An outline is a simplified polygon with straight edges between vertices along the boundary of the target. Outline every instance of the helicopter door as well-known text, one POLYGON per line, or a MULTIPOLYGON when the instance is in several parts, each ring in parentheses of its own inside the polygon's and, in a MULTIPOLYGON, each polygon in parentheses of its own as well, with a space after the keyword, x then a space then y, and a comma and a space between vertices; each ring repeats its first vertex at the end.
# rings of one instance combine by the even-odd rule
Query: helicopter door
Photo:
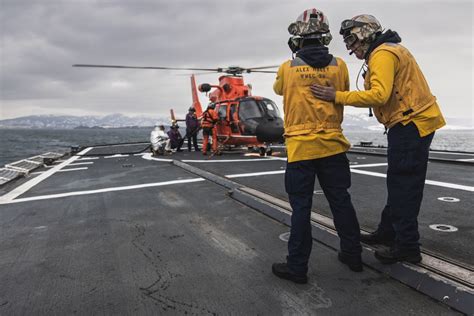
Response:
POLYGON ((224 121, 226 120, 227 114, 227 106, 226 104, 222 104, 219 106, 218 113, 219 120, 224 121))
POLYGON ((240 131, 239 127, 238 108, 238 104, 236 103, 230 105, 229 119, 232 133, 239 133, 240 131))

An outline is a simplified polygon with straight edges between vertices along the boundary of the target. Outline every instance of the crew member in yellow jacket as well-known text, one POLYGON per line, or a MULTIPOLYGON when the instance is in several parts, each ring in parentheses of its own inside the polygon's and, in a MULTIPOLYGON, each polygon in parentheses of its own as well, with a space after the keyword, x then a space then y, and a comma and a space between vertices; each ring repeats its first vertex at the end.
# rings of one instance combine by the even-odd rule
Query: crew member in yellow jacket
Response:
POLYGON ((276 94, 283 95, 285 137, 288 159, 285 175, 285 187, 292 208, 291 231, 288 243, 288 254, 286 263, 273 263, 272 270, 276 276, 298 283, 307 283, 308 262, 312 246, 312 240, 310 219, 316 175, 329 203, 340 240, 341 251, 338 257, 340 261, 347 264, 352 271, 362 271, 360 236, 359 224, 348 191, 351 180, 349 163, 345 153, 351 146, 342 133, 343 106, 316 99, 310 91, 310 86, 315 83, 334 86, 343 91, 349 89, 349 80, 347 67, 343 60, 329 54, 327 46, 331 39, 327 17, 318 9, 310 9, 303 12, 288 29, 292 36, 289 41, 289 45, 296 57, 283 63, 280 67, 273 87, 276 94))
POLYGON ((387 180, 388 198, 377 230, 369 235, 362 235, 361 240, 369 244, 385 244, 391 246, 390 250, 376 251, 375 256, 383 263, 389 264, 399 261, 405 261, 416 263, 421 261, 418 226, 417 220, 423 195, 424 184, 426 176, 429 150, 435 131, 446 124, 438 105, 415 59, 405 47, 400 44, 401 39, 396 32, 389 30, 384 32, 378 20, 373 16, 363 14, 342 22, 340 31, 348 50, 355 54, 358 59, 365 60, 367 67, 365 74, 365 91, 344 91, 335 86, 329 87, 320 84, 312 86, 311 90, 317 98, 340 105, 350 105, 358 107, 372 107, 377 118, 388 130, 388 142, 387 157, 388 161, 387 180))

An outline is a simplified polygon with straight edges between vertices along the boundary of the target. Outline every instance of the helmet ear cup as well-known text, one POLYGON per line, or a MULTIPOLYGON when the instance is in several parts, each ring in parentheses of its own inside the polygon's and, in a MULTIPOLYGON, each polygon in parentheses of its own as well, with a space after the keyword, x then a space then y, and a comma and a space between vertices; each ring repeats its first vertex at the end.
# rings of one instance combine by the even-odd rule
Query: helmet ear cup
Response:
POLYGON ((292 53, 296 53, 301 47, 301 45, 302 37, 298 36, 291 36, 288 41, 288 45, 292 53))
POLYGON ((330 32, 328 32, 324 34, 321 37, 321 42, 324 46, 328 46, 332 39, 332 36, 330 32))

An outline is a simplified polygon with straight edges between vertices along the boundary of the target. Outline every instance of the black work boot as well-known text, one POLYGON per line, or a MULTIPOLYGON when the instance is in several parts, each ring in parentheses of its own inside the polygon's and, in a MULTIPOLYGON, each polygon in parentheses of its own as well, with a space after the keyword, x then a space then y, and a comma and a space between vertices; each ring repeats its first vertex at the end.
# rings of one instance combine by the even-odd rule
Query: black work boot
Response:
POLYGON ((347 265, 350 269, 351 270, 355 272, 362 272, 363 268, 362 261, 360 256, 350 256, 339 251, 338 256, 338 260, 343 263, 347 265))
POLYGON ((383 233, 378 230, 368 234, 361 233, 360 237, 360 241, 363 243, 371 245, 380 244, 388 246, 393 246, 395 240, 395 236, 393 234, 389 234, 383 233))
POLYGON ((287 265, 287 263, 274 263, 272 266, 272 270, 273 274, 274 274, 280 278, 292 281, 299 284, 305 284, 309 281, 306 275, 299 275, 292 273, 289 269, 287 265))
POLYGON ((404 261, 412 263, 418 263, 422 261, 422 258, 419 249, 400 249, 392 248, 388 250, 383 250, 375 251, 375 257, 383 264, 392 264, 400 261, 404 261))

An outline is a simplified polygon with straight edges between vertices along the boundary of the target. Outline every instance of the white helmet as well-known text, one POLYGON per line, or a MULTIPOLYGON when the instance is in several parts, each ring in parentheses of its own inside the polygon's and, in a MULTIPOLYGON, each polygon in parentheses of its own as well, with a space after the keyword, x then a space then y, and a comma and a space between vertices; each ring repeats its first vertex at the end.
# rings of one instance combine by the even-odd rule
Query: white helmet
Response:
POLYGON ((327 16, 321 11, 315 8, 314 8, 303 11, 303 13, 299 15, 295 22, 291 23, 288 28, 289 32, 292 36, 289 41, 290 48, 294 51, 294 47, 292 47, 292 44, 299 47, 304 39, 312 38, 316 38, 320 40, 323 45, 328 45, 332 38, 332 36, 329 30, 329 22, 327 16))

